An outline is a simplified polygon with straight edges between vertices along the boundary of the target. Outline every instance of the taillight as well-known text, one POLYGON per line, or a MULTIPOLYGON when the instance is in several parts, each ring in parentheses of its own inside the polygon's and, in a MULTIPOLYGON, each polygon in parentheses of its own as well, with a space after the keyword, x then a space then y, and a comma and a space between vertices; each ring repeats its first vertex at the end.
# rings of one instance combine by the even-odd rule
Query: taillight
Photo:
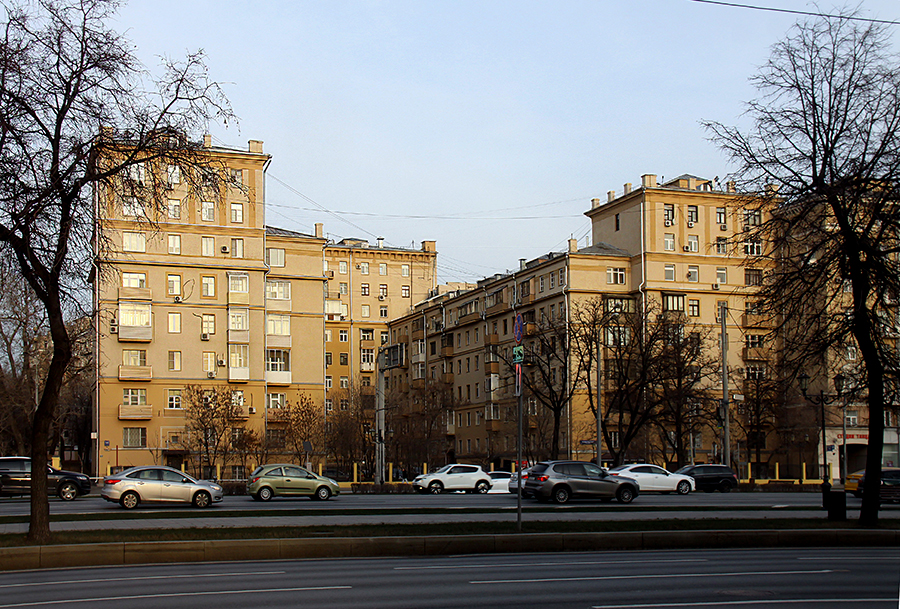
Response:
POLYGON ((118 479, 107 479, 103 482, 106 484, 116 484, 120 482, 122 480, 118 479))
POLYGON ((542 475, 535 478, 537 482, 544 482, 548 480, 550 476, 546 475, 542 475))
POLYGON ((250 482, 251 484, 256 482, 261 478, 259 477, 255 477, 250 480, 250 482))
POLYGON ((618 476, 619 475, 618 472, 610 472, 610 475, 614 476, 618 476))

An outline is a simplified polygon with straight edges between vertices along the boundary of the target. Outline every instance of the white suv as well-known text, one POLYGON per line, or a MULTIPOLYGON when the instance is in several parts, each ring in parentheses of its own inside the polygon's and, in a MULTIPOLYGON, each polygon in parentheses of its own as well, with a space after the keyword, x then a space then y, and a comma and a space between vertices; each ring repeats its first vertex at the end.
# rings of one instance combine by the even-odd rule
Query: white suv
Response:
POLYGON ((413 480, 413 486, 416 491, 421 493, 428 492, 436 494, 446 491, 452 491, 463 490, 467 492, 487 493, 492 486, 490 477, 480 466, 472 465, 449 464, 431 473, 418 476, 413 480))

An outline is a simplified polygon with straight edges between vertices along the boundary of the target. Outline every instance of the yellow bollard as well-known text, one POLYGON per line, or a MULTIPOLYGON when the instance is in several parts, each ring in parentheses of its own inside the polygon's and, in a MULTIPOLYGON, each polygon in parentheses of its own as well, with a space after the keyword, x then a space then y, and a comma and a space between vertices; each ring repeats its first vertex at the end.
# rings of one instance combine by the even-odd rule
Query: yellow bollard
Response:
POLYGON ((318 466, 318 475, 320 476, 322 475, 323 467, 322 463, 319 463, 318 466))
POLYGON ((428 473, 427 463, 423 463, 423 475, 428 473))
POLYGON ((358 481, 358 465, 357 463, 353 463, 353 483, 357 483, 358 481))
POLYGON ((748 461, 747 466, 747 480, 750 480, 752 476, 751 467, 751 465, 748 461))
POLYGON ((807 478, 807 475, 806 468, 807 470, 806 463, 803 463, 802 466, 801 480, 801 484, 805 483, 807 478))
POLYGON ((779 464, 777 461, 775 464, 775 480, 779 480, 780 479, 780 475, 779 464))
POLYGON ((517 463, 515 462, 513 462, 512 467, 512 472, 515 473, 518 471, 517 463))
POLYGON ((389 462, 388 467, 388 481, 389 483, 393 483, 393 464, 389 462))

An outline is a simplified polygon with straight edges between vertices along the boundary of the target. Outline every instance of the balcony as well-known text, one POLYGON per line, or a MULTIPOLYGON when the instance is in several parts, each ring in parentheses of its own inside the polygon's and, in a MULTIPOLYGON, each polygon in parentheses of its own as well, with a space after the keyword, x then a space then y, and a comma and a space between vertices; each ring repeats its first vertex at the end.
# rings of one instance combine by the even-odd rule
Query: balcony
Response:
POLYGON ((152 366, 140 366, 120 365, 118 369, 118 379, 121 381, 148 381, 152 380, 152 366))
POLYGON ((283 385, 290 385, 292 380, 290 371, 266 371, 266 381, 268 384, 283 385))
POLYGON ((412 338, 412 340, 416 341, 419 340, 423 340, 425 337, 425 331, 422 329, 414 329, 411 334, 412 338))
POLYGON ((426 354, 423 352, 410 356, 410 360, 412 364, 424 363, 426 360, 426 354))
POLYGON ((228 367, 228 380, 231 382, 245 382, 249 381, 250 375, 250 371, 249 367, 228 367))
POLYGON ((376 366, 375 362, 360 362, 360 372, 373 372, 376 370, 376 366))
POLYGON ((118 325, 118 342, 150 342, 153 338, 153 326, 136 326, 118 325))
POLYGON ((148 301, 152 300, 152 293, 150 288, 120 287, 118 290, 118 300, 141 300, 148 301))
POLYGON ((752 360, 759 360, 766 361, 769 359, 771 352, 769 348, 765 347, 749 347, 745 346, 742 353, 742 357, 745 361, 752 360))
POLYGON ((499 336, 496 332, 491 334, 486 334, 484 338, 484 342, 485 346, 495 345, 499 345, 499 336))
POLYGON ((246 404, 233 409, 229 414, 229 420, 245 420, 249 419, 249 408, 246 404))
POLYGON ((229 291, 227 297, 227 301, 229 305, 249 305, 249 293, 245 292, 233 292, 229 291))
POLYGON ((485 312, 486 315, 489 316, 507 311, 509 307, 508 303, 503 302, 499 302, 487 308, 485 312))
POLYGON ((458 324, 462 325, 468 323, 481 319, 481 315, 479 311, 473 311, 462 316, 458 319, 458 324))
POLYGON ((118 419, 123 420, 148 420, 152 418, 152 405, 129 405, 121 404, 119 407, 118 419))
POLYGON ((771 321, 768 316, 757 314, 744 313, 742 316, 742 327, 771 327, 771 321))
POLYGON ((441 356, 446 358, 447 357, 452 357, 454 352, 454 349, 452 345, 441 346, 441 356))
POLYGON ((266 337, 266 343, 267 347, 274 348, 291 348, 291 335, 276 335, 268 334, 266 337))
POLYGON ((485 373, 493 375, 494 374, 499 374, 500 370, 500 362, 496 361, 491 362, 485 362, 485 373))
POLYGON ((291 311, 292 307, 292 301, 289 299, 276 299, 266 298, 266 307, 268 311, 291 311))
POLYGON ((250 334, 249 330, 234 330, 228 329, 228 343, 237 343, 246 344, 250 342, 250 334))
POLYGON ((447 372, 442 374, 441 375, 441 380, 443 383, 450 384, 452 385, 454 381, 454 374, 451 372, 447 372))

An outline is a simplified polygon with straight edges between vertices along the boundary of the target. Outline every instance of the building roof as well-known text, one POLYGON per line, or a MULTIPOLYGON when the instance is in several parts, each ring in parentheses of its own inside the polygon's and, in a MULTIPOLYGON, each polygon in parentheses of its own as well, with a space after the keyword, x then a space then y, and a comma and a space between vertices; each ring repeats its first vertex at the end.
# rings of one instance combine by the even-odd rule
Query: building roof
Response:
POLYGON ((583 254, 600 255, 606 256, 633 257, 630 253, 624 250, 603 242, 600 242, 580 249, 573 253, 583 254))
POLYGON ((266 226, 266 234, 272 236, 286 237, 307 238, 315 238, 314 235, 307 234, 276 227, 266 226))

